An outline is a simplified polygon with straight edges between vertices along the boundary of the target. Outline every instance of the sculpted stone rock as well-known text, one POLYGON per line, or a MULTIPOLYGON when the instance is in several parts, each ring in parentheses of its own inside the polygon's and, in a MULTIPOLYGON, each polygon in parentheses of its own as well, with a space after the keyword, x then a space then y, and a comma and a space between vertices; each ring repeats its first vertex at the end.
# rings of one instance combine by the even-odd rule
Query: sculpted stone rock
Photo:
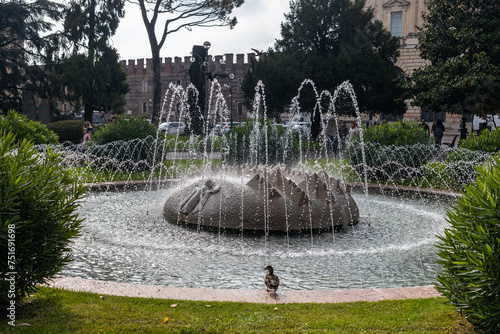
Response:
POLYGON ((198 177, 186 182, 171 192, 164 206, 164 217, 171 222, 179 222, 206 227, 256 231, 289 231, 326 229, 356 222, 359 217, 358 207, 351 196, 349 186, 329 177, 326 172, 308 174, 291 170, 287 167, 251 166, 243 165, 219 170, 214 168, 212 173, 207 173, 204 178, 198 177))

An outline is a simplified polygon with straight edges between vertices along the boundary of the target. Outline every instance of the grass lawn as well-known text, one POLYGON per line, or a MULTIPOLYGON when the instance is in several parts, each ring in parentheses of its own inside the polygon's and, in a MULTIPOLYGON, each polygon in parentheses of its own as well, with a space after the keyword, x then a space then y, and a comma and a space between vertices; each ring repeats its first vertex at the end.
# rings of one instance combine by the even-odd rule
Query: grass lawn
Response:
POLYGON ((444 298, 329 304, 265 304, 218 302, 201 302, 120 297, 67 291, 58 289, 41 288, 18 313, 16 319, 17 327, 11 327, 4 319, 0 324, 0 333, 182 333, 441 333, 474 333, 471 325, 464 320, 444 298))

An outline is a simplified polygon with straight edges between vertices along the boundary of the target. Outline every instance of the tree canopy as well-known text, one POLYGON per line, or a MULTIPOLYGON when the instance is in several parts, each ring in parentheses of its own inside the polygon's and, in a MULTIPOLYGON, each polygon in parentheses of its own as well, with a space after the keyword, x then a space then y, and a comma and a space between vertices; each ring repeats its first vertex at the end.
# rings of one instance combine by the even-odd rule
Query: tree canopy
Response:
POLYGON ((55 58, 51 68, 53 85, 59 97, 64 100, 70 101, 78 111, 83 106, 85 111, 84 120, 92 121, 93 110, 110 111, 117 113, 122 112, 125 104, 124 95, 130 90, 126 81, 126 75, 120 65, 116 49, 109 46, 108 40, 116 31, 119 21, 124 15, 124 0, 72 0, 64 12, 64 30, 66 38, 65 44, 73 47, 69 54, 63 53, 59 59, 55 58))
MULTIPOLYGON (((286 109, 304 79, 311 79, 319 91, 326 90, 332 92, 344 81, 349 80, 354 88, 361 111, 372 113, 403 113, 406 105, 400 98, 402 94, 399 84, 402 77, 401 72, 394 64, 398 56, 399 41, 384 29, 381 22, 373 20, 373 10, 364 8, 365 0, 319 0, 299 1, 290 1, 290 12, 285 15, 286 21, 281 24, 281 39, 277 40, 275 46, 253 63, 243 82, 243 88, 248 103, 253 98, 254 88, 259 79, 265 84, 267 108, 270 117, 274 117, 286 109)), ((339 98, 338 113, 349 113, 353 111, 345 99, 339 98)), ((312 110, 316 99, 308 93, 303 99, 306 105, 303 111, 312 110)))
POLYGON ((153 72, 153 109, 152 120, 157 126, 160 120, 161 106, 161 96, 162 92, 161 85, 160 50, 165 44, 167 36, 182 29, 186 29, 190 30, 194 27, 203 27, 226 26, 233 27, 237 22, 236 18, 230 16, 233 9, 242 5, 245 0, 130 0, 130 2, 135 3, 139 6, 147 32, 152 54, 153 72))
POLYGON ((0 2, 0 109, 6 113, 8 109, 22 110, 23 93, 35 94, 40 97, 45 98, 49 92, 49 88, 45 73, 41 67, 45 62, 45 50, 50 45, 51 39, 49 35, 43 36, 53 28, 53 22, 60 18, 62 6, 51 1, 43 0, 21 1, 0 2))
POLYGON ((424 15, 424 22, 419 37, 421 57, 430 63, 415 70, 408 85, 410 93, 414 99, 414 104, 423 107, 437 111, 464 114, 494 114, 498 113, 500 105, 499 81, 500 77, 500 33, 498 29, 500 22, 500 8, 497 0, 430 0, 428 4, 428 13, 424 15))

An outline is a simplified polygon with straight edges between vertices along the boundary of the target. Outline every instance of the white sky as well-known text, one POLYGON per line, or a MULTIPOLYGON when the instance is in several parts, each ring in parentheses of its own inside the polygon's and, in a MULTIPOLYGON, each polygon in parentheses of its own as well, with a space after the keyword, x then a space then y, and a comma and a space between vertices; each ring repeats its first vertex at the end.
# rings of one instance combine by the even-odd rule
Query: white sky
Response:
MULTIPOLYGON (((189 56, 193 45, 202 45, 207 39, 212 44, 208 54, 214 56, 228 53, 239 54, 245 54, 253 52, 251 48, 265 50, 274 45, 276 39, 280 38, 280 25, 284 18, 284 13, 289 13, 289 0, 246 0, 244 4, 232 12, 232 16, 237 16, 238 24, 231 30, 227 27, 204 28, 194 27, 192 31, 181 30, 168 36, 166 41, 160 52, 161 57, 189 56)), ((152 58, 146 30, 140 14, 140 9, 134 4, 126 3, 126 11, 125 16, 120 22, 117 32, 112 38, 112 43, 117 49, 121 59, 129 59, 152 58)))

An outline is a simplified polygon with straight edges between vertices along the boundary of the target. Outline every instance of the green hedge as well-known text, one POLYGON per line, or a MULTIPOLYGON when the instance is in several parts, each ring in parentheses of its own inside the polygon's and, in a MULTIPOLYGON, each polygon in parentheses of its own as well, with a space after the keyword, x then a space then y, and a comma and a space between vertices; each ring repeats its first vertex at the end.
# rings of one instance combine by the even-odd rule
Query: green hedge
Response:
POLYGON ((34 145, 47 144, 58 144, 58 137, 56 133, 50 130, 43 124, 39 122, 29 120, 26 116, 18 113, 12 110, 10 110, 6 116, 0 118, 0 128, 4 133, 12 132, 15 136, 16 140, 20 142, 24 139, 30 140, 34 145))
POLYGON ((465 140, 461 141, 458 148, 450 152, 446 159, 449 174, 455 179, 457 183, 463 186, 475 181, 477 173, 476 166, 481 165, 491 160, 493 155, 500 151, 500 129, 491 132, 487 130, 483 130, 480 136, 472 136, 465 140))
POLYGON ((83 132, 82 131, 84 123, 83 121, 73 120, 66 120, 62 121, 59 121, 47 124, 47 128, 52 131, 56 133, 59 137, 59 142, 63 143, 68 141, 75 144, 79 144, 83 136, 83 132))
POLYGON ((459 145, 460 148, 465 149, 476 151, 481 151, 485 152, 494 153, 500 151, 500 128, 490 132, 488 129, 482 131, 481 135, 477 136, 472 136, 465 140, 462 140, 459 145))
POLYGON ((39 154, 26 139, 18 143, 13 133, 0 133, 0 255, 0 302, 3 314, 6 310, 5 306, 14 300, 18 306, 22 297, 36 289, 37 284, 45 283, 72 260, 70 242, 79 232, 81 221, 76 213, 79 201, 83 198, 86 189, 72 180, 62 166, 61 157, 49 148, 44 154, 39 154))
POLYGON ((92 135, 87 152, 93 160, 93 163, 107 169, 130 170, 142 170, 151 168, 153 160, 155 156, 157 144, 157 130, 155 126, 143 118, 126 118, 122 116, 114 122, 99 130, 92 135))
POLYGON ((437 289, 465 314, 470 322, 490 333, 500 333, 500 327, 500 161, 500 157, 494 157, 492 161, 477 169, 477 182, 467 186, 461 197, 447 215, 447 220, 452 226, 445 230, 444 235, 439 236, 440 242, 437 246, 439 250, 438 254, 439 258, 438 262, 444 270, 437 277, 437 289))
POLYGON ((368 128, 363 128, 363 135, 364 145, 361 142, 359 132, 349 144, 347 150, 350 165, 362 176, 366 167, 368 179, 384 180, 410 177, 424 164, 429 160, 433 147, 430 143, 427 133, 422 129, 419 123, 400 121, 393 124, 385 124, 368 128), (363 145, 365 154, 366 164, 365 166, 363 159, 363 145))

